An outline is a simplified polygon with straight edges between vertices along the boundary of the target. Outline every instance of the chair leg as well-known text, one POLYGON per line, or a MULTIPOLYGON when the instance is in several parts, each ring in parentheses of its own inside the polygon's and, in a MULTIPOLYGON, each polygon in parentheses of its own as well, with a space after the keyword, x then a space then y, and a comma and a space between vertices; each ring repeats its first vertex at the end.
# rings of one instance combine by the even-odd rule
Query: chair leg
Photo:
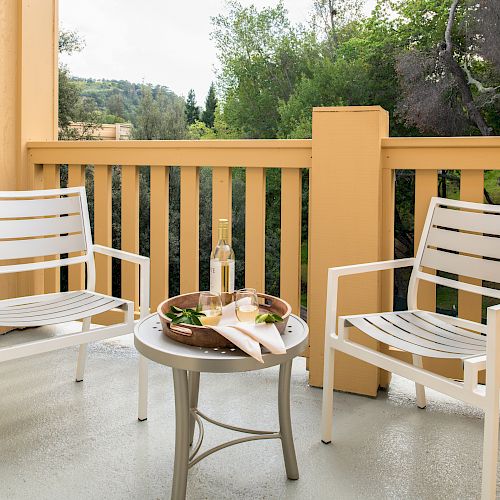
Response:
MULTIPOLYGON (((79 351, 78 355, 75 382, 79 382, 83 381, 84 374, 87 356, 87 344, 81 344, 79 347, 79 351)), ((88 331, 90 329, 91 319, 90 317, 83 320, 82 328, 82 332, 88 331)))
POLYGON ((333 399, 334 377, 334 348, 330 346, 325 350, 324 357, 324 366, 323 389, 322 414, 321 429, 322 436, 321 439, 324 444, 330 444, 332 439, 333 411, 333 399))
MULTIPOLYGON (((416 400, 418 408, 423 409, 426 407, 426 403, 425 386, 415 383, 416 393, 416 400)), ((423 361, 421 356, 416 355, 412 355, 413 365, 419 368, 423 368, 423 361)))
POLYGON ((147 420, 148 398, 148 359, 143 356, 139 354, 139 384, 138 407, 138 420, 143 421, 147 420))
POLYGON ((498 449, 499 421, 499 409, 498 388, 496 388, 496 395, 491 398, 495 401, 491 401, 485 412, 484 425, 483 459, 482 472, 482 491, 481 496, 482 500, 492 500, 496 498, 496 487, 497 471, 498 449))

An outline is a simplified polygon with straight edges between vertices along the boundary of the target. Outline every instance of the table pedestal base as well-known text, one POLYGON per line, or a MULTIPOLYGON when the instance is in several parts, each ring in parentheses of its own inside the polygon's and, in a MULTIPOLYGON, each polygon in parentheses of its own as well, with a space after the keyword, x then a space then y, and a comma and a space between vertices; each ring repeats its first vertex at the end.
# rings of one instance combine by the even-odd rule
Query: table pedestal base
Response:
POLYGON ((174 473, 172 487, 172 500, 184 500, 186 495, 187 478, 189 469, 200 461, 213 453, 230 446, 256 440, 281 439, 286 472, 289 479, 296 480, 299 476, 293 439, 290 417, 290 382, 292 363, 291 359, 280 365, 278 391, 279 431, 266 431, 241 428, 217 421, 205 415, 197 409, 200 373, 173 368, 173 374, 175 398, 176 432, 174 473), (230 430, 247 434, 246 436, 223 443, 199 454, 204 436, 203 420, 230 430), (193 442, 195 423, 198 427, 198 438, 190 453, 190 447, 193 442))

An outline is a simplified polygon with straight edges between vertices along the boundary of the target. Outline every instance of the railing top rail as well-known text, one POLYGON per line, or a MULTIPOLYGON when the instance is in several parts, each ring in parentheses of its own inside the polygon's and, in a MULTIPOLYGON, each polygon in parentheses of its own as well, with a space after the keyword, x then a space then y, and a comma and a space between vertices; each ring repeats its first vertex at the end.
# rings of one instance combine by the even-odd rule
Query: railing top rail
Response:
POLYGON ((28 148, 33 149, 40 148, 44 149, 55 148, 72 149, 70 148, 99 149, 107 149, 120 148, 130 149, 147 147, 153 149, 163 149, 188 148, 201 149, 205 148, 214 149, 225 149, 229 148, 234 149, 261 148, 280 149, 284 148, 289 149, 311 149, 311 139, 219 139, 217 140, 129 140, 124 142, 100 141, 80 141, 76 140, 62 141, 38 141, 28 142, 28 148))
POLYGON ((408 137, 382 138, 381 145, 383 149, 421 148, 500 148, 500 137, 496 136, 493 137, 475 136, 469 137, 408 137))
POLYGON ((382 168, 396 170, 496 170, 500 169, 500 137, 487 137, 477 136, 473 137, 391 138, 385 138, 381 140, 382 154, 382 168))
POLYGON ((291 140, 287 139, 273 140, 183 140, 161 141, 63 141, 28 142, 29 157, 32 164, 94 164, 198 166, 217 167, 221 166, 299 168, 311 168, 312 140, 291 140))

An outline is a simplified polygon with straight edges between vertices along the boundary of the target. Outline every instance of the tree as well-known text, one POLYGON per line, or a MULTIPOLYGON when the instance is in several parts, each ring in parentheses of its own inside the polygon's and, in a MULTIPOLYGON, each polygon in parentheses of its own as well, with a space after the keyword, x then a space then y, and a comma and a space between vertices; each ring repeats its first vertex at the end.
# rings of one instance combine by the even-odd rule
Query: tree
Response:
POLYGON ((402 25, 417 17, 427 36, 413 44, 410 38, 404 52, 398 57, 397 70, 401 80, 403 93, 397 110, 407 123, 415 125, 422 133, 444 135, 493 134, 498 123, 498 113, 500 109, 500 68, 496 57, 500 43, 500 28, 492 29, 492 25, 500 16, 500 8, 496 0, 483 0, 477 3, 466 0, 452 0, 443 4, 427 0, 414 0, 405 6, 402 2, 398 7, 399 21, 402 25))
POLYGON ((142 92, 142 97, 136 114, 133 135, 135 139, 152 140, 183 139, 186 135, 186 118, 184 113, 185 105, 184 100, 172 92, 170 92, 161 87, 152 88, 150 85, 143 85, 142 92))
POLYGON ((185 112, 186 118, 188 125, 195 123, 195 121, 199 120, 200 111, 198 106, 196 104, 196 98, 194 90, 190 88, 187 98, 185 108, 185 112))
POLYGON ((224 120, 230 129, 239 131, 242 137, 251 138, 275 138, 279 127, 279 102, 288 100, 301 76, 307 69, 307 47, 310 35, 292 26, 281 2, 275 7, 258 10, 254 7, 244 7, 236 1, 230 1, 228 14, 220 15, 212 19, 214 30, 212 34, 216 46, 221 67, 219 75, 219 87, 224 97, 222 109, 224 120))
POLYGON ((215 114, 217 105, 217 101, 214 84, 212 83, 210 86, 208 94, 205 103, 205 108, 202 114, 202 121, 209 127, 214 127, 215 114))
MULTIPOLYGON (((82 99, 79 87, 77 83, 71 80, 69 69, 63 64, 59 64, 58 102, 58 119, 59 133, 58 135, 60 140, 90 140, 94 138, 96 130, 101 126, 97 111, 91 103, 82 99), (75 128, 70 125, 75 122, 80 122, 80 128, 75 128)), ((71 54, 83 50, 84 46, 84 41, 75 31, 61 30, 59 34, 59 53, 71 54)))
POLYGON ((120 117, 125 118, 125 111, 123 97, 121 93, 115 93, 110 96, 107 100, 107 108, 110 114, 120 117))

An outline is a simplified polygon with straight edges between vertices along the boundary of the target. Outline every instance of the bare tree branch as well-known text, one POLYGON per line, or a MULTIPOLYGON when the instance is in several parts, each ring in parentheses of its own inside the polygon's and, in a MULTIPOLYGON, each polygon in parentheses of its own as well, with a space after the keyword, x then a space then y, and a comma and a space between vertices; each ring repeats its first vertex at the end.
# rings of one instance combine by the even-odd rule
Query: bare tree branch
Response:
POLYGON ((440 60, 448 70, 454 77, 461 95, 462 102, 467 110, 469 118, 476 124, 482 135, 487 136, 492 134, 492 128, 488 126, 485 120, 475 102, 464 71, 457 61, 455 60, 453 52, 452 33, 453 26, 455 21, 457 8, 460 0, 453 0, 449 13, 447 25, 445 32, 445 42, 439 53, 440 60))

